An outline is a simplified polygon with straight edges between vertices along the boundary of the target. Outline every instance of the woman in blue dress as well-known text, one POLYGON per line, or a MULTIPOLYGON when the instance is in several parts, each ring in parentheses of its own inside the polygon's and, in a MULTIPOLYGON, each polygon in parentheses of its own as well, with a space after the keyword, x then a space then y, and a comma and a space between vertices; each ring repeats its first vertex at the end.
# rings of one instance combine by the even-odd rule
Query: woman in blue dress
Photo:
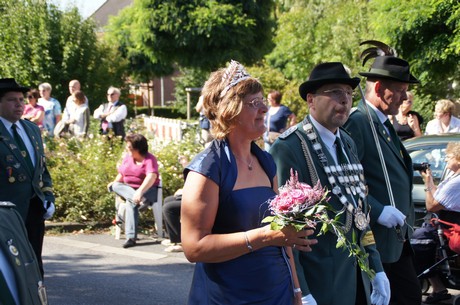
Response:
POLYGON ((270 225, 262 225, 261 221, 268 212, 267 200, 275 196, 277 189, 276 168, 272 157, 256 145, 253 140, 258 138, 265 132, 264 117, 268 109, 260 82, 248 75, 243 66, 233 60, 227 69, 222 69, 211 74, 203 89, 205 114, 211 120, 214 139, 210 146, 195 157, 185 170, 186 179, 183 192, 181 215, 183 249, 188 260, 196 263, 188 304, 192 305, 221 304, 274 304, 301 304, 301 293, 297 279, 292 254, 292 247, 305 251, 311 251, 310 245, 316 244, 316 240, 305 238, 312 234, 312 230, 296 231, 292 226, 279 231, 270 230, 270 225))

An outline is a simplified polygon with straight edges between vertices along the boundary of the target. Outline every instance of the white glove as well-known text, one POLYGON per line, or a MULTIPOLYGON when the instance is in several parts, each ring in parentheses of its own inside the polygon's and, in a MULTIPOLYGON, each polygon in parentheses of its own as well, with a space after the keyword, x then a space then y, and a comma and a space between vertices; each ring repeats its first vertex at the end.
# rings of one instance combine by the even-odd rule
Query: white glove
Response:
POLYGON ((302 298, 302 305, 317 305, 317 303, 315 299, 313 298, 312 294, 309 294, 303 297, 302 298))
POLYGON ((55 207, 54 203, 49 201, 45 200, 44 204, 43 204, 46 211, 43 217, 45 220, 50 219, 53 215, 55 211, 55 207))
POLYGON ((403 226, 406 218, 406 216, 396 208, 391 206, 385 206, 377 220, 378 223, 388 228, 392 228, 398 225, 403 226))
POLYGON ((372 282, 371 304, 380 305, 388 305, 390 300, 391 292, 390 288, 390 284, 385 272, 378 272, 372 282))

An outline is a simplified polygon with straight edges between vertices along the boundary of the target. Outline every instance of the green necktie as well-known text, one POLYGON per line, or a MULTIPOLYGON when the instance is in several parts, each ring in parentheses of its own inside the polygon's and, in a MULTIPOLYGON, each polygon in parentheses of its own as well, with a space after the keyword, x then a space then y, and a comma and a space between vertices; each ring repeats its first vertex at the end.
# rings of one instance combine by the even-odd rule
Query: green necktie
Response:
POLYGON ((16 305, 16 303, 7 284, 2 272, 0 270, 0 304, 5 305, 16 305))
POLYGON ((391 139, 391 140, 395 146, 398 151, 400 151, 400 142, 399 137, 398 137, 394 128, 390 121, 387 119, 384 123, 384 124, 387 128, 389 132, 391 139))
POLYGON ((338 137, 337 136, 335 142, 336 148, 336 153, 338 164, 338 165, 343 164, 348 164, 348 160, 343 151, 343 150, 340 138, 338 137))
POLYGON ((34 168, 34 167, 30 156, 25 144, 22 139, 17 130, 18 126, 15 124, 13 124, 12 127, 14 138, 20 149, 22 155, 26 161, 27 165, 32 172, 34 168))

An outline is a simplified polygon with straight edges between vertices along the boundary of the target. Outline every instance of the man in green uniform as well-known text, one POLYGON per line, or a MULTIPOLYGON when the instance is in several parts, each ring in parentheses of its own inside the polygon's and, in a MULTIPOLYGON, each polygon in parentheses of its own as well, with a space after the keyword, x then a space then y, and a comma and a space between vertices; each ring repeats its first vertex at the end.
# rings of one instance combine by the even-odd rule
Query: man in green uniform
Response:
MULTIPOLYGON (((369 211, 366 200, 366 189, 362 167, 358 160, 355 143, 341 128, 348 118, 352 103, 353 90, 359 83, 359 78, 351 78, 341 62, 321 63, 313 69, 308 80, 299 87, 300 96, 308 103, 310 112, 301 123, 289 129, 279 137, 270 150, 277 165, 277 173, 280 185, 284 185, 289 178, 291 169, 298 172, 299 181, 314 185, 319 182, 330 191, 330 203, 335 210, 341 212, 339 221, 344 224, 344 230, 349 241, 353 243, 353 235, 362 250, 368 253, 369 265, 377 274, 372 281, 373 290, 371 295, 370 280, 366 273, 360 271, 355 258, 341 248, 337 248, 337 237, 331 232, 317 236, 318 243, 311 252, 301 252, 294 250, 298 276, 303 295, 303 304, 338 305, 367 304, 371 304, 387 305, 389 300, 389 284, 381 263, 368 222, 369 211)), ((319 232, 320 223, 315 231, 319 232)))
POLYGON ((384 269, 390 281, 391 291, 391 304, 403 304, 412 305, 421 303, 421 290, 413 264, 413 251, 409 242, 412 234, 414 223, 414 207, 411 195, 413 172, 411 159, 388 119, 387 115, 396 115, 402 102, 408 98, 406 93, 410 83, 418 83, 417 79, 411 75, 409 65, 405 60, 391 56, 380 56, 375 59, 369 72, 359 73, 367 78, 365 93, 366 104, 361 101, 344 126, 356 143, 358 150, 358 156, 364 168, 364 172, 369 188, 368 202, 371 207, 371 227, 375 235, 376 245, 382 259, 384 269), (380 156, 376 143, 380 146, 381 152, 380 156), (376 142, 372 129, 374 129, 377 140, 376 142), (370 120, 367 111, 369 111, 370 120))
POLYGON ((54 199, 51 177, 47 169, 43 144, 40 131, 37 125, 21 118, 24 108, 24 94, 29 88, 21 86, 12 78, 0 79, 0 201, 8 201, 12 202, 24 221, 27 231, 29 240, 34 250, 43 275, 41 254, 45 229, 44 219, 50 218, 54 212, 54 199))
POLYGON ((47 304, 47 300, 46 293, 36 257, 27 237, 27 233, 21 217, 11 202, 0 201, 0 304, 5 305, 10 305, 25 304, 29 305, 47 304))

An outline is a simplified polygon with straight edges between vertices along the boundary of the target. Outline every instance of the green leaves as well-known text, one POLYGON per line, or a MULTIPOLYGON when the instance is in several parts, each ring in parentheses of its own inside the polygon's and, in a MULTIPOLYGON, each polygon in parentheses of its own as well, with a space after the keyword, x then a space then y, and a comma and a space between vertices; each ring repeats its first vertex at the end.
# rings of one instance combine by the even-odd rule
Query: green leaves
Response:
POLYGON ((157 66, 160 62, 164 67, 177 65, 188 68, 197 68, 209 71, 224 65, 231 59, 235 59, 247 64, 254 63, 270 50, 272 29, 274 25, 269 16, 273 5, 273 1, 244 1, 236 3, 225 1, 180 1, 138 0, 118 17, 112 19, 108 31, 118 38, 124 55, 129 59, 134 55, 149 58, 154 65, 150 67, 153 74, 157 76, 163 76, 157 66), (120 29, 120 23, 125 26, 120 29))

